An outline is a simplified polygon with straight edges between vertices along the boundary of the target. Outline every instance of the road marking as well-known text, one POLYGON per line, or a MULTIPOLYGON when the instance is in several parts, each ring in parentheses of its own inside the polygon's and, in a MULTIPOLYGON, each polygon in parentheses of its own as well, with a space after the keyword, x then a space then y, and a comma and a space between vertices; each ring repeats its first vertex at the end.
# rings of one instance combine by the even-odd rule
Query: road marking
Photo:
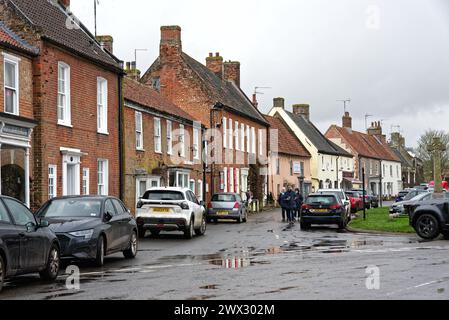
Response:
POLYGON ((403 289, 402 289, 388 293, 385 295, 389 296, 403 292, 421 288, 440 283, 449 281, 449 277, 443 277, 445 278, 441 278, 441 279, 428 282, 414 286, 403 289))

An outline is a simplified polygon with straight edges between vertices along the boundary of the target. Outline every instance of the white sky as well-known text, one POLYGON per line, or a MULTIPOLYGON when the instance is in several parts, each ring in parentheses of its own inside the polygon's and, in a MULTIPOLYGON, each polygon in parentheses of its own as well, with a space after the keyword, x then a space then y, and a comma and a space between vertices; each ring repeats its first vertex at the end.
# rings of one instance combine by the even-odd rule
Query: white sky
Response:
MULTIPOLYGON (((264 113, 271 109, 273 97, 284 97, 288 106, 297 103, 309 103, 311 107, 311 118, 324 133, 331 123, 341 124, 343 105, 335 100, 352 98, 348 109, 353 117, 354 129, 365 130, 364 114, 374 115, 368 122, 384 120, 384 132, 390 134, 392 125, 400 125, 409 145, 414 147, 419 136, 428 128, 447 129, 449 120, 449 2, 444 0, 229 0, 222 2, 202 0, 177 0, 163 1, 141 0, 99 0, 98 13, 98 34, 111 34, 114 38, 114 52, 121 60, 134 61, 134 48, 145 48, 149 51, 138 53, 138 66, 144 73, 158 55, 161 25, 181 25, 184 51, 202 63, 210 52, 220 52, 225 60, 236 60, 241 62, 242 89, 251 97, 255 86, 272 88, 260 90, 265 94, 259 96, 260 108, 264 113)), ((71 0, 71 10, 94 33, 93 0, 71 0)))

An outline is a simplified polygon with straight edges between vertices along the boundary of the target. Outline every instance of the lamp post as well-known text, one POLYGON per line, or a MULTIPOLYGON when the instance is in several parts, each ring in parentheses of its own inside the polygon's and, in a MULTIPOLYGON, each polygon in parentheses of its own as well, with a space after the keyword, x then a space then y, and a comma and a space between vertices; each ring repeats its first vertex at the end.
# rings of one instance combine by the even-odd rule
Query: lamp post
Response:
MULTIPOLYGON (((210 112, 210 130, 213 130, 220 127, 220 124, 215 123, 215 113, 217 112, 221 112, 224 110, 224 106, 221 102, 216 102, 212 108, 210 112)), ((215 173, 215 154, 214 157, 212 158, 210 171, 211 187, 210 192, 212 195, 215 191, 214 175, 215 173)), ((215 138, 213 135, 211 138, 211 144, 215 142, 215 138)), ((214 152, 216 152, 215 148, 214 147, 214 152)))

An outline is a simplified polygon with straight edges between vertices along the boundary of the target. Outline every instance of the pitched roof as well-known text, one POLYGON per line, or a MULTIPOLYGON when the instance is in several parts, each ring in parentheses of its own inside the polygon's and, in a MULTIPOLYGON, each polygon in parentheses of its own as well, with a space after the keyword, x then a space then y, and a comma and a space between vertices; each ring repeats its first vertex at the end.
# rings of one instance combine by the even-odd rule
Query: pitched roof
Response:
POLYGON ((34 55, 38 53, 39 49, 34 47, 29 44, 23 39, 22 39, 5 25, 1 20, 0 22, 0 43, 19 50, 24 51, 30 54, 34 55))
POLYGON ((401 162, 401 161, 395 153, 387 143, 382 141, 375 136, 352 130, 352 129, 334 126, 347 143, 351 145, 351 146, 360 156, 370 158, 382 160, 401 162))
POLYGON ((301 142, 285 123, 280 119, 276 117, 266 116, 265 117, 270 126, 270 130, 277 129, 278 131, 278 152, 282 154, 286 154, 301 157, 311 157, 310 153, 307 150, 301 142))
POLYGON ((317 148, 319 153, 341 156, 349 157, 353 157, 352 155, 325 137, 315 126, 311 121, 306 119, 302 116, 286 111, 286 112, 295 123, 302 131, 316 148, 317 148))
POLYGON ((247 117, 264 124, 268 124, 262 114, 251 102, 241 89, 234 84, 228 81, 224 81, 211 71, 204 65, 184 53, 183 52, 182 58, 185 62, 200 78, 211 96, 211 98, 221 103, 233 111, 247 117))
POLYGON ((411 156, 408 152, 407 150, 403 150, 403 151, 398 148, 391 146, 390 147, 397 157, 401 162, 404 167, 413 167, 413 163, 411 161, 411 156), (407 155, 408 153, 408 157, 407 155), (406 153, 403 153, 404 152, 406 153))
POLYGON ((44 39, 47 39, 56 43, 89 59, 110 67, 117 69, 121 69, 118 59, 111 54, 102 49, 100 45, 95 38, 82 23, 76 20, 73 14, 68 12, 55 0, 8 0, 31 24, 38 28, 44 39))
POLYGON ((133 102, 142 106, 154 109, 162 113, 176 116, 183 119, 188 120, 193 122, 194 120, 190 115, 163 97, 156 91, 154 89, 135 80, 125 77, 123 82, 124 88, 124 96, 126 100, 133 102))

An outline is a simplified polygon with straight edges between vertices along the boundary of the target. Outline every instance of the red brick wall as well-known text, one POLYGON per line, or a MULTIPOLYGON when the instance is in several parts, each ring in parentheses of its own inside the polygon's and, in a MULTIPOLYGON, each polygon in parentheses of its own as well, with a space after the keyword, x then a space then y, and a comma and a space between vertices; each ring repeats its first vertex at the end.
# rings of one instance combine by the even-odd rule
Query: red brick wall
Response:
POLYGON ((118 131, 119 115, 118 88, 118 75, 79 57, 73 55, 48 44, 43 44, 41 54, 36 60, 34 66, 34 78, 35 84, 34 99, 34 112, 36 119, 41 122, 35 132, 35 168, 37 175, 34 186, 37 191, 35 199, 38 205, 48 198, 48 164, 57 165, 58 171, 57 192, 58 196, 62 195, 62 159, 60 147, 79 149, 88 155, 81 157, 81 175, 83 168, 90 168, 90 194, 97 194, 97 159, 109 159, 109 195, 119 196, 119 135, 118 131), (70 66, 71 102, 71 118, 72 128, 57 125, 57 92, 58 64, 59 60, 70 66), (102 77, 108 81, 108 127, 109 135, 97 134, 97 77, 102 77))

